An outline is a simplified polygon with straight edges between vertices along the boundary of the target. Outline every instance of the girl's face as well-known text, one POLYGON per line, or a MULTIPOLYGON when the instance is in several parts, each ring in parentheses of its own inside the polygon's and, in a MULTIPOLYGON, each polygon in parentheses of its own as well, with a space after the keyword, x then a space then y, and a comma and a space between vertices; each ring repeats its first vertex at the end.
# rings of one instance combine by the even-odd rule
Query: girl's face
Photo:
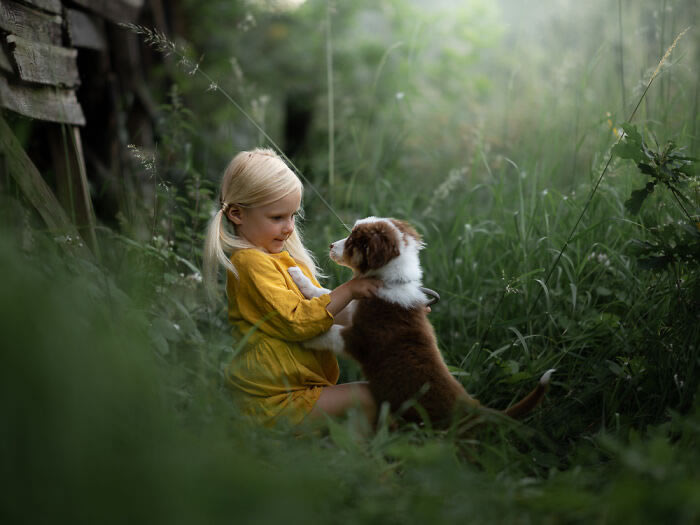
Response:
POLYGON ((231 205, 227 211, 227 216, 235 225, 236 233, 257 247, 262 249, 268 253, 278 253, 282 251, 284 242, 293 232, 295 227, 295 217, 299 209, 301 200, 301 194, 298 190, 269 204, 250 208, 244 208, 231 205))

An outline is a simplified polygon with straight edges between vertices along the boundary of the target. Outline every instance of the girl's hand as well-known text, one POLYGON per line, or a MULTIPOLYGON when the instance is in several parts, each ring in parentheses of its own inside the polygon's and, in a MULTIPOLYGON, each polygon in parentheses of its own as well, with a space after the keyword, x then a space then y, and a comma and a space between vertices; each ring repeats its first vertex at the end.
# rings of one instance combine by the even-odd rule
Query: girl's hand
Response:
POLYGON ((375 296, 378 290, 382 285, 381 281, 377 279, 363 278, 356 278, 342 284, 329 293, 331 300, 326 308, 333 316, 337 315, 344 308, 354 299, 368 298, 375 296))
POLYGON ((373 297, 375 296, 378 290, 383 284, 381 280, 369 278, 356 278, 351 280, 346 283, 349 287, 352 299, 359 299, 373 297))

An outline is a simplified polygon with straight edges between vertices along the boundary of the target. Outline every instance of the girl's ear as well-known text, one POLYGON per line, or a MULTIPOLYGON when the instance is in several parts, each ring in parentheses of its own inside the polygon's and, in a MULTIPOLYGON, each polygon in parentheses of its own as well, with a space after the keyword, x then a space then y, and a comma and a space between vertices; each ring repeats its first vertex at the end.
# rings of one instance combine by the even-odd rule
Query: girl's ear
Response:
POLYGON ((241 208, 234 205, 229 205, 226 211, 226 215, 228 219, 232 222, 237 225, 242 225, 241 208))

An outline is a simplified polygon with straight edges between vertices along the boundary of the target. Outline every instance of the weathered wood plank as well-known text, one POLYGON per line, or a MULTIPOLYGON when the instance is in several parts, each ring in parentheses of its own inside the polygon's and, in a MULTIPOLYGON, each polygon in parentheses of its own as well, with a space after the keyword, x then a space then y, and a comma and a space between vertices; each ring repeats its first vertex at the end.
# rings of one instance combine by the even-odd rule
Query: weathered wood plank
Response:
POLYGON ((58 122, 80 125, 85 125, 85 116, 73 90, 53 87, 19 85, 9 82, 5 76, 0 73, 0 106, 29 117, 47 121, 58 122))
POLYGON ((135 22, 144 3, 144 0, 72 0, 72 2, 81 6, 113 22, 135 22))
POLYGON ((62 41, 62 17, 55 15, 51 15, 23 5, 11 0, 0 0, 0 29, 32 41, 56 45, 60 45, 62 41))
MULTIPOLYGON (((30 203, 35 207, 50 230, 61 235, 67 235, 74 239, 80 239, 78 232, 35 166, 26 154, 4 119, 0 115, 0 153, 4 165, 30 203)), ((85 245, 81 242, 66 243, 67 247, 74 249, 86 257, 91 258, 91 254, 85 245)))
POLYGON ((14 35, 8 35, 7 41, 18 69, 20 78, 24 81, 42 84, 72 87, 79 85, 80 81, 77 63, 77 50, 68 48, 33 42, 14 35))
POLYGON ((59 201, 80 232, 83 238, 87 240, 94 253, 99 254, 95 230, 95 218, 89 188, 80 132, 77 126, 56 125, 50 126, 48 135, 50 148, 56 177, 56 193, 59 201))
POLYGON ((85 48, 103 51, 107 49, 107 44, 104 29, 104 21, 94 16, 79 10, 66 8, 66 16, 68 33, 71 43, 74 47, 85 48))
POLYGON ((61 0, 21 0, 24 2, 35 6, 40 9, 56 14, 61 14, 61 0))

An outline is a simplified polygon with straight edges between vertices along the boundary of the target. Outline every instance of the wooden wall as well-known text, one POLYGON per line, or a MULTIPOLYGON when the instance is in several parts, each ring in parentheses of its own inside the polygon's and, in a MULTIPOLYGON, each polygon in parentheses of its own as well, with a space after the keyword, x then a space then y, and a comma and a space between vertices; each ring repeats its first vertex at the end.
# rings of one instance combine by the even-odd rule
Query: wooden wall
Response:
POLYGON ((175 2, 165 3, 161 0, 0 0, 0 107, 5 118, 0 123, 0 156, 16 158, 17 137, 2 136, 13 132, 13 124, 24 119, 23 128, 30 128, 29 134, 23 133, 24 159, 11 175, 44 219, 52 213, 39 208, 49 206, 47 198, 37 199, 36 195, 46 195, 48 190, 57 196, 64 213, 91 246, 96 249, 94 203, 103 219, 110 222, 120 206, 116 181, 123 177, 126 169, 126 144, 132 142, 147 146, 154 144, 154 122, 157 105, 152 98, 149 74, 151 65, 160 59, 132 33, 120 26, 119 22, 137 22, 167 32, 166 14, 175 2), (27 176, 27 161, 34 166, 33 175, 40 173, 45 177, 27 176))

